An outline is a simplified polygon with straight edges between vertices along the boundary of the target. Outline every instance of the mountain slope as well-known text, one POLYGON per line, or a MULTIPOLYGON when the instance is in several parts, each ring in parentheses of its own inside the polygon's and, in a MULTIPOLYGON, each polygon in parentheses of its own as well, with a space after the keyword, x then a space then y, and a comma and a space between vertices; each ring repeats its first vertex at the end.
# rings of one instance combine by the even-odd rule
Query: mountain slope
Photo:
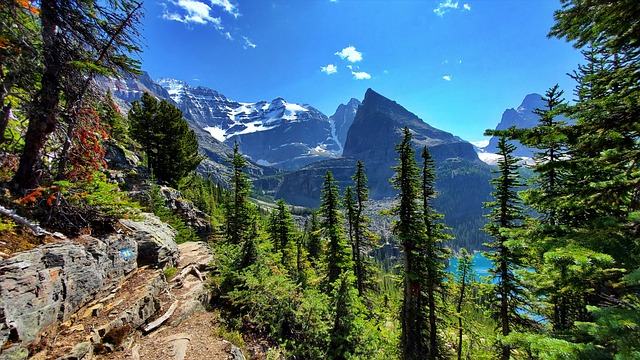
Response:
MULTIPOLYGON (((199 166, 197 171, 203 174, 210 174, 215 182, 222 184, 227 182, 229 170, 228 161, 233 152, 229 146, 213 137, 203 129, 198 120, 197 112, 189 108, 185 107, 188 111, 183 111, 183 115, 196 135, 199 145, 199 151, 207 156, 199 166)), ((130 102, 140 99, 146 91, 158 99, 166 100, 175 105, 180 106, 171 98, 179 85, 177 81, 174 87, 165 88, 156 82, 144 71, 140 76, 118 80, 103 78, 98 84, 105 92, 108 88, 113 94, 114 99, 125 114, 130 109, 130 102)), ((252 176, 272 175, 276 173, 275 169, 262 166, 250 161, 247 170, 252 176)))
POLYGON ((392 199, 396 194, 389 180, 394 174, 392 167, 396 165, 395 144, 400 142, 402 128, 407 125, 413 133, 413 143, 418 158, 422 147, 427 146, 436 160, 437 174, 437 187, 441 194, 436 203, 438 210, 445 213, 445 222, 454 228, 454 232, 460 239, 460 243, 472 244, 472 248, 479 248, 486 236, 478 230, 484 223, 482 205, 482 201, 488 201, 491 187, 488 181, 491 177, 490 167, 479 161, 472 145, 444 131, 432 127, 398 104, 369 89, 366 93, 364 100, 358 108, 354 121, 348 132, 342 158, 315 163, 286 175, 275 197, 284 199, 291 204, 315 207, 319 204, 322 177, 326 170, 331 170, 341 189, 353 184, 350 178, 354 173, 356 160, 360 160, 364 162, 371 192, 371 198, 375 200, 392 199))
POLYGON ((184 114, 192 119, 195 125, 217 140, 231 146, 237 141, 243 154, 250 157, 259 164, 289 170, 296 169, 315 161, 336 157, 340 152, 341 146, 332 134, 331 124, 326 115, 309 105, 292 104, 279 97, 270 102, 242 103, 231 100, 214 90, 204 87, 191 87, 186 83, 171 79, 160 79, 159 83, 165 87, 184 114))

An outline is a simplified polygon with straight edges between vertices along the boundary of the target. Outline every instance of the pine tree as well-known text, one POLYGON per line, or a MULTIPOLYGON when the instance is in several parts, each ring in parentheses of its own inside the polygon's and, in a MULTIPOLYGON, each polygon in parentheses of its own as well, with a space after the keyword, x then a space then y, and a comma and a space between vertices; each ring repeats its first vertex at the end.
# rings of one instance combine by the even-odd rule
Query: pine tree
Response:
POLYGON ((424 259, 426 251, 425 245, 426 235, 420 200, 420 172, 416 166, 415 153, 411 144, 412 137, 410 129, 406 126, 403 131, 403 139, 395 148, 399 156, 398 165, 394 167, 395 175, 392 179, 393 187, 399 191, 397 197, 398 203, 392 207, 391 213, 399 218, 394 223, 392 229, 402 247, 404 258, 403 302, 402 307, 401 321, 402 325, 401 344, 402 355, 404 359, 423 359, 425 355, 430 353, 429 342, 427 304, 424 294, 425 289, 426 265, 424 259))
POLYGON ((329 284, 333 284, 339 278, 341 274, 352 266, 351 255, 344 235, 344 231, 342 225, 342 218, 340 210, 340 206, 338 185, 331 172, 327 169, 324 179, 320 209, 322 220, 320 225, 328 241, 328 247, 326 256, 327 270, 327 280, 329 284))
POLYGON ((231 190, 232 194, 225 207, 226 229, 226 235, 229 242, 233 244, 241 244, 247 241, 252 241, 251 237, 254 209, 248 198, 251 192, 251 182, 248 177, 243 171, 247 167, 247 162, 239 151, 238 145, 236 141, 233 151, 233 155, 229 160, 232 170, 230 177, 231 190))
POLYGON ((146 92, 139 103, 135 100, 129 113, 129 120, 131 124, 131 137, 142 145, 147 157, 148 166, 159 180, 165 181, 176 187, 181 179, 185 178, 188 174, 195 170, 204 157, 198 156, 198 144, 195 133, 189 127, 180 110, 165 100, 159 102, 146 92))
POLYGON ((474 281, 474 274, 473 269, 474 267, 473 256, 468 254, 466 248, 461 248, 458 258, 458 265, 456 271, 458 278, 458 283, 460 287, 460 290, 456 304, 456 309, 458 320, 458 334, 457 357, 458 360, 462 360, 463 333, 464 329, 463 324, 463 314, 462 316, 463 307, 466 297, 466 293, 469 283, 474 281))
POLYGON ((438 292, 443 293, 445 273, 444 268, 444 260, 448 258, 441 243, 451 237, 444 232, 448 229, 439 221, 444 217, 435 211, 432 203, 437 195, 435 188, 435 163, 430 154, 426 146, 422 148, 421 156, 423 160, 421 192, 422 198, 423 219, 426 233, 425 243, 426 251, 425 257, 426 282, 426 293, 427 303, 429 310, 429 353, 426 358, 433 359, 438 359, 441 357, 440 352, 441 342, 438 337, 438 319, 437 315, 443 313, 444 307, 440 300, 442 297, 438 296, 438 292))
POLYGON ((321 230, 320 225, 318 219, 317 212, 314 211, 311 215, 311 219, 307 228, 308 237, 307 244, 307 249, 310 261, 315 265, 321 255, 322 251, 322 241, 321 230))
POLYGON ((287 268, 291 268, 293 263, 292 254, 294 242, 296 236, 294 232, 295 228, 295 225, 291 214, 287 208, 286 202, 282 199, 278 199, 276 202, 276 208, 271 213, 269 217, 267 230, 269 237, 273 244, 274 252, 281 254, 283 263, 287 268))
MULTIPOLYGON (((492 132, 499 135, 498 150, 499 155, 497 177, 491 180, 495 190, 492 195, 496 200, 485 203, 485 207, 492 209, 489 214, 490 223, 485 226, 485 231, 495 240, 485 245, 491 249, 485 256, 493 262, 493 268, 489 270, 492 278, 496 283, 496 293, 499 304, 495 313, 502 337, 508 336, 517 326, 525 323, 523 316, 517 312, 523 304, 523 289, 521 280, 514 271, 521 269, 523 265, 523 256, 518 239, 511 231, 519 227, 523 219, 521 201, 516 190, 523 186, 519 172, 518 159, 512 155, 516 146, 508 142, 507 136, 503 133, 492 132)), ((501 360, 509 360, 511 355, 511 345, 503 343, 501 347, 501 360)))
POLYGON ((356 164, 356 170, 352 178, 355 184, 354 187, 355 201, 353 215, 353 240, 355 268, 356 281, 359 295, 363 296, 367 288, 371 289, 374 287, 373 276, 376 270, 368 254, 377 246, 377 236, 370 230, 371 220, 365 213, 366 209, 366 203, 369 199, 369 189, 367 185, 367 179, 363 162, 359 160, 356 164))
POLYGON ((49 136, 63 119, 67 124, 67 134, 73 134, 73 118, 89 106, 84 99, 93 80, 96 75, 117 77, 123 74, 139 73, 139 62, 130 58, 130 54, 140 50, 137 44, 138 26, 142 3, 126 0, 104 2, 88 1, 67 1, 41 0, 39 11, 40 38, 35 43, 41 42, 41 49, 38 53, 42 60, 41 84, 31 106, 32 111, 25 139, 25 145, 18 169, 11 182, 22 189, 35 188, 40 172, 36 167, 42 157, 42 151, 49 136))

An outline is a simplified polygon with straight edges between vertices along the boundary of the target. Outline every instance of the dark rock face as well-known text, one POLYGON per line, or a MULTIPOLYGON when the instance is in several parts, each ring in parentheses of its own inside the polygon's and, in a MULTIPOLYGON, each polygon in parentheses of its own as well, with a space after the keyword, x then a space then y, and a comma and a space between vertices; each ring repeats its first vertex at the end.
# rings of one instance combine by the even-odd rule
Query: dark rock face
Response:
MULTIPOLYGON (((513 108, 505 110, 499 123, 496 128, 496 130, 505 130, 514 126, 518 128, 531 128, 537 125, 540 117, 532 112, 537 108, 544 109, 545 107, 545 103, 542 99, 541 95, 533 93, 526 96, 520 106, 516 109, 513 108)), ((513 155, 521 157, 532 157, 532 153, 531 149, 524 147, 517 141, 512 141, 517 147, 513 155)), ((498 138, 494 136, 490 140, 489 144, 484 150, 488 152, 497 153, 498 138)))
POLYGON ((291 204, 312 207, 319 206, 321 189, 325 172, 331 170, 341 189, 354 184, 351 178, 355 172, 355 165, 358 159, 363 161, 370 191, 370 198, 376 200, 393 199, 398 192, 392 188, 390 180, 394 175, 393 167, 397 164, 395 145, 401 141, 403 127, 407 125, 413 134, 413 141, 418 165, 422 162, 420 155, 422 147, 427 146, 435 160, 437 176, 436 185, 440 195, 437 200, 436 208, 445 214, 445 222, 454 229, 454 234, 466 236, 465 244, 473 244, 478 250, 483 241, 483 233, 479 230, 485 222, 482 216, 482 203, 489 200, 491 186, 488 181, 491 177, 490 167, 479 160, 472 145, 444 131, 432 127, 396 103, 368 89, 363 102, 359 107, 353 123, 349 129, 342 158, 318 162, 286 175, 276 195, 291 204))
POLYGON ((142 214, 142 221, 134 221, 127 219, 120 220, 121 224, 130 230, 129 235, 137 242, 138 252, 137 261, 139 266, 150 265, 161 268, 168 266, 174 266, 179 254, 177 245, 174 240, 176 234, 175 230, 155 216, 151 214, 142 214))
POLYGON ((359 106, 354 120, 348 132, 342 159, 330 160, 313 164, 298 171, 286 175, 277 195, 292 204, 308 206, 318 206, 320 197, 320 189, 326 170, 331 170, 341 187, 352 185, 350 177, 354 174, 356 161, 361 160, 365 164, 372 200, 395 196, 389 180, 395 174, 392 168, 396 163, 395 145, 401 141, 403 126, 408 126, 413 133, 413 140, 418 160, 421 147, 427 146, 437 163, 453 158, 471 162, 479 161, 476 153, 471 144, 461 140, 446 132, 432 127, 398 104, 369 89, 366 93, 363 103, 359 106))
POLYGON ((394 145, 399 142, 402 136, 402 130, 405 126, 409 127, 413 134, 413 141, 417 148, 428 147, 437 161, 453 157, 458 157, 466 160, 473 161, 478 159, 472 145, 455 137, 449 133, 432 127, 398 104, 369 89, 362 104, 359 108, 353 123, 349 130, 345 144, 343 156, 359 159, 380 159, 391 160, 395 159, 394 145))
POLYGON ((339 142, 341 147, 344 148, 347 136, 348 131, 351 126, 352 125, 359 106, 362 103, 358 100, 353 98, 346 104, 340 104, 333 115, 330 118, 330 122, 334 125, 332 130, 339 142))

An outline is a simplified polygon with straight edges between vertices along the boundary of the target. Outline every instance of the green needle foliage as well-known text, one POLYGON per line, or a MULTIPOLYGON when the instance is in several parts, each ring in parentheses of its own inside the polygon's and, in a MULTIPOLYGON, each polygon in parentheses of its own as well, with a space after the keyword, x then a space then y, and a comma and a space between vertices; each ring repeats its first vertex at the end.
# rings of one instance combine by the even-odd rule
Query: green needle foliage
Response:
POLYGON ((324 179, 320 209, 320 213, 322 217, 320 225, 324 232, 324 235, 327 240, 327 249, 325 259, 327 266, 327 284, 333 284, 345 270, 352 268, 352 256, 345 237, 344 230, 342 226, 343 220, 340 209, 339 191, 337 183, 331 172, 327 170, 324 179))
POLYGON ((129 113, 129 120, 131 124, 131 137, 141 144, 146 155, 149 167, 158 179, 176 187, 182 179, 195 170, 204 157, 198 156, 198 144, 195 133, 189 127, 180 110, 165 100, 158 101, 146 92, 139 103, 135 100, 129 113))
MULTIPOLYGON (((495 312, 502 337, 506 337, 518 327, 522 328, 526 323, 524 316, 519 311, 524 304, 524 291, 520 277, 515 273, 523 267, 524 255, 522 249, 524 245, 513 230, 520 227, 523 219, 521 201, 516 190, 523 185, 519 171, 518 159, 512 155, 515 149, 515 145, 509 143, 506 134, 501 134, 498 144, 499 155, 497 177, 491 180, 495 190, 491 195, 496 199, 484 205, 491 209, 489 216, 490 222, 486 225, 485 230, 494 240, 486 244, 491 250, 485 254, 493 263, 494 267, 490 271, 493 280, 497 283, 495 296, 498 303, 495 312)), ((500 360, 508 360, 511 356, 511 345, 502 342, 500 360)))

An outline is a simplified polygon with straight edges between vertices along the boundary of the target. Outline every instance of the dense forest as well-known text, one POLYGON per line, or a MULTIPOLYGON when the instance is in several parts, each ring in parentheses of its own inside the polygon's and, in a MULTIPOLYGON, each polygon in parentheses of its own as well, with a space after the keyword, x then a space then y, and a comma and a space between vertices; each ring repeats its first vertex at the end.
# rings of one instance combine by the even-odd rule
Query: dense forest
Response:
MULTIPOLYGON (((331 171, 324 176, 320 208, 300 218, 282 199, 268 205, 252 199, 246 160, 236 145, 229 161, 228 189, 194 171, 200 160, 195 137, 174 105, 145 95, 124 115, 110 96, 95 86, 96 78, 134 76, 140 69, 133 56, 140 51, 138 40, 142 4, 134 1, 42 1, 2 0, 0 39, 0 179, 4 190, 0 203, 50 230, 72 235, 113 231, 117 218, 134 216, 141 211, 153 212, 178 230, 178 241, 208 241, 216 251, 209 285, 213 295, 211 307, 221 311, 226 337, 238 339, 261 338, 269 344, 267 358, 316 359, 640 359, 640 3, 635 0, 562 0, 549 36, 567 40, 583 52, 585 62, 569 75, 577 82, 571 98, 566 101, 564 91, 551 84, 544 97, 546 107, 535 110, 541 119, 535 128, 486 132, 500 137, 498 166, 494 171, 492 201, 485 204, 488 215, 486 256, 494 264, 487 279, 474 275, 473 255, 462 248, 455 256, 443 244, 451 242, 446 220, 434 207, 436 178, 434 161, 426 147, 416 154, 408 127, 396 144, 397 162, 391 182, 398 193, 392 206, 381 213, 392 220, 391 233, 402 254, 392 262, 380 262, 373 255, 382 242, 371 229, 366 163, 358 162, 351 187, 339 189, 331 171), (166 207, 158 186, 174 186, 209 217, 212 231, 200 235, 166 207), (130 158, 142 153, 141 166, 129 170, 123 178, 113 177, 104 156, 117 147, 130 158), (532 180, 525 182, 512 139, 535 150, 532 180), (457 272, 446 273, 445 264, 451 256, 459 258, 457 272)), ((0 224, 2 238, 17 237, 18 226, 4 211, 0 224)), ((19 244, 13 252, 35 245, 19 244)))

